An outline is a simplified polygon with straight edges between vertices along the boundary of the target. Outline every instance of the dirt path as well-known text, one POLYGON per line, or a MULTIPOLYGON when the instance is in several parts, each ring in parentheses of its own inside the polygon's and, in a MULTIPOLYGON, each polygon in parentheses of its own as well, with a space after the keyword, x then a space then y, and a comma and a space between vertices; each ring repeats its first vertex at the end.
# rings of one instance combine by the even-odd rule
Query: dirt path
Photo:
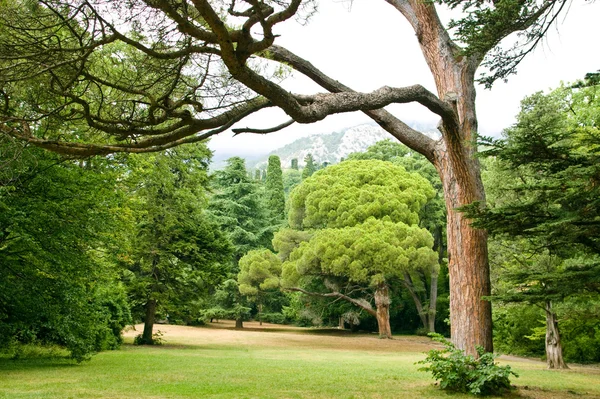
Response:
MULTIPOLYGON (((154 332, 160 331, 167 344, 171 341, 179 344, 188 345, 258 346, 263 347, 311 348, 320 349, 343 350, 351 349, 378 352, 424 352, 436 347, 429 338, 414 336, 399 336, 391 340, 379 339, 376 334, 352 334, 346 331, 333 329, 319 329, 285 326, 265 323, 261 326, 258 322, 244 322, 244 329, 235 329, 233 321, 226 320, 200 327, 192 327, 173 325, 155 325, 154 332)), ((139 324, 124 333, 125 337, 133 337, 143 331, 143 325, 139 324)))

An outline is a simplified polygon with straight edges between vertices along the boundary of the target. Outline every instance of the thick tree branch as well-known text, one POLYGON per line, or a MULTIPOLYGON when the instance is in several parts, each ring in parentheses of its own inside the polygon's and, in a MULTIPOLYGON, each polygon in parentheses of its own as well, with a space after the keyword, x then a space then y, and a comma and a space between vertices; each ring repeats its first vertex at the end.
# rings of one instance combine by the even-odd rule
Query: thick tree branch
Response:
MULTIPOLYGON (((434 140, 419 132, 411 128, 403 122, 388 112, 382 109, 368 110, 363 112, 370 117, 384 129, 397 139, 412 149, 422 154, 431 161, 433 161, 433 156, 434 140)), ((325 89, 333 93, 344 92, 344 91, 351 92, 354 90, 336 80, 331 78, 315 67, 313 64, 282 47, 274 45, 261 55, 262 57, 284 63, 305 75, 325 89)))
POLYGON ((32 136, 29 124, 23 122, 16 127, 16 123, 0 123, 0 132, 39 147, 47 149, 57 153, 81 157, 97 155, 104 155, 117 152, 125 152, 138 153, 159 151, 174 147, 178 145, 202 141, 207 139, 214 135, 222 132, 249 115, 272 105, 267 99, 259 97, 210 119, 200 120, 193 120, 187 125, 172 132, 126 143, 104 144, 91 144, 44 139, 32 136))

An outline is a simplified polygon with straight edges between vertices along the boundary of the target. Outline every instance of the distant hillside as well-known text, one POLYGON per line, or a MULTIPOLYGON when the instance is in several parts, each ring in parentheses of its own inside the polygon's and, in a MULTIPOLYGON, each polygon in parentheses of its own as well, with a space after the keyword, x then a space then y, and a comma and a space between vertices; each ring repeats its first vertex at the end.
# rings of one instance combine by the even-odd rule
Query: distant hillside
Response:
MULTIPOLYGON (((321 163, 325 162, 332 163, 338 163, 341 159, 346 157, 351 153, 364 151, 370 146, 377 142, 392 137, 379 126, 372 124, 363 124, 334 133, 314 135, 302 138, 273 151, 269 154, 254 160, 247 159, 247 165, 248 169, 259 168, 266 168, 269 155, 278 155, 281 160, 282 168, 289 168, 291 164, 291 159, 297 158, 300 166, 304 167, 304 159, 307 154, 311 153, 316 162, 321 163)), ((439 133, 434 126, 411 124, 412 127, 421 131, 434 138, 439 137, 439 133)))

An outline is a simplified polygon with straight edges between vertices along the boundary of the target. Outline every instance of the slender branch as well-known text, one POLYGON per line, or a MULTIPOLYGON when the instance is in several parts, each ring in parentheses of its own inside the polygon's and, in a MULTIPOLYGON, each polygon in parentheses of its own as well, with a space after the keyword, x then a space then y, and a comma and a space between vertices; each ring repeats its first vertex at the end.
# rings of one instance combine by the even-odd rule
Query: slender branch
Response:
POLYGON ((245 133, 266 134, 276 132, 285 128, 296 122, 292 119, 281 124, 271 128, 265 129, 242 128, 231 129, 236 137, 238 134, 245 133))
POLYGON ((357 300, 338 292, 325 293, 321 293, 311 292, 298 287, 292 287, 288 288, 283 288, 288 291, 292 291, 301 292, 307 295, 323 297, 330 297, 339 298, 347 301, 363 309, 373 316, 376 316, 376 312, 371 306, 367 306, 363 303, 357 300))

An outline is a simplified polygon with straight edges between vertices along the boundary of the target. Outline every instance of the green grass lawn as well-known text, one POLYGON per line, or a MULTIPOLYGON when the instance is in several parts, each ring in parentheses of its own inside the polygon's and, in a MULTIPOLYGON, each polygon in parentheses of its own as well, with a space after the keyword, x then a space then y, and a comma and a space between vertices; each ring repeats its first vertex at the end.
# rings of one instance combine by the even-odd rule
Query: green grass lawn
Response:
MULTIPOLYGON (((300 347, 292 341, 288 346, 273 347, 253 344, 192 343, 190 338, 178 340, 167 337, 168 342, 164 346, 150 347, 136 347, 126 343, 121 350, 101 353, 88 362, 77 364, 67 360, 42 358, 18 360, 0 359, 0 398, 205 398, 462 398, 468 396, 449 394, 438 390, 429 375, 417 370, 419 366, 414 364, 425 356, 419 352, 377 351, 360 348, 328 349, 318 345, 300 347)), ((510 396, 517 398, 600 398, 600 369, 591 367, 562 371, 545 370, 543 363, 534 362, 508 361, 521 376, 513 382, 521 388, 510 396)), ((294 339, 301 334, 291 333, 287 334, 294 339)), ((376 340, 365 335, 364 340, 376 340)), ((312 339, 319 340, 319 335, 313 335, 312 339)), ((261 333, 253 332, 259 340, 261 333)), ((271 333, 264 332, 266 340, 271 333)), ((335 338, 345 340, 343 336, 335 338)))

